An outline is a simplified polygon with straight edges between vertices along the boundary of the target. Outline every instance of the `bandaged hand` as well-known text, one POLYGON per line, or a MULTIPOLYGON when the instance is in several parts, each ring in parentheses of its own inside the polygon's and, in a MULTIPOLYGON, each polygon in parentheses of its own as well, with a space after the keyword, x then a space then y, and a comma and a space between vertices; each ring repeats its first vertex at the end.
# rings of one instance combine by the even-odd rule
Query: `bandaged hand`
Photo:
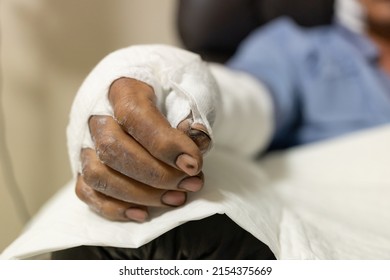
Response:
POLYGON ((268 144, 273 131, 273 105, 265 87, 254 78, 244 73, 231 70, 221 65, 207 64, 201 60, 199 56, 189 52, 168 46, 153 45, 131 47, 114 52, 101 61, 85 80, 77 94, 72 107, 67 133, 69 155, 74 176, 77 182, 76 193, 91 209, 107 219, 125 221, 132 220, 142 222, 149 218, 149 207, 173 207, 183 205, 189 192, 199 191, 203 187, 204 179, 202 171, 203 154, 213 146, 218 146, 227 152, 242 157, 252 158, 259 154, 268 144))
POLYGON ((107 219, 123 221, 133 220, 141 222, 147 220, 149 207, 174 207, 182 205, 186 202, 187 193, 199 191, 204 185, 204 176, 202 172, 203 154, 210 149, 212 134, 211 127, 215 118, 217 89, 208 70, 199 57, 188 52, 169 47, 159 46, 145 46, 128 48, 110 55, 93 70, 80 89, 73 104, 68 133, 69 150, 74 173, 77 178, 76 195, 94 211, 107 219))
POLYGON ((114 111, 114 118, 110 116, 92 116, 89 121, 89 127, 96 150, 87 147, 81 151, 82 171, 77 180, 76 191, 78 197, 103 217, 114 220, 127 220, 144 221, 148 216, 148 206, 156 207, 179 206, 186 202, 186 192, 196 192, 202 188, 204 177, 202 171, 202 154, 209 149, 210 139, 206 128, 201 124, 194 124, 191 115, 181 122, 176 130, 172 127, 156 106, 156 97, 152 88, 144 83, 133 79, 121 78, 113 83, 109 92, 109 99, 114 111))

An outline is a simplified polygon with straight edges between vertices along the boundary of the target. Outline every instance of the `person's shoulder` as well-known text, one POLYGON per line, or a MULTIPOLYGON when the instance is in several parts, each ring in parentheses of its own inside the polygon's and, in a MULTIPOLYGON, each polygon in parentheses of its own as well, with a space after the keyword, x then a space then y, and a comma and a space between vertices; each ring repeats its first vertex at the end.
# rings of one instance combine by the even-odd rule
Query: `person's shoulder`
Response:
POLYGON ((327 37, 329 32, 332 28, 330 26, 312 27, 303 27, 299 25, 293 20, 287 17, 280 17, 254 30, 241 44, 237 53, 241 54, 245 53, 245 56, 265 59, 269 58, 271 53, 275 53, 279 57, 283 56, 285 59, 290 57, 293 60, 300 60, 305 58, 308 54, 319 51, 327 37))
POLYGON ((273 42, 277 44, 282 44, 289 47, 290 50, 294 50, 296 47, 300 49, 304 48, 311 49, 319 44, 329 41, 333 41, 336 36, 337 38, 337 29, 334 24, 323 25, 312 27, 305 27, 298 24, 290 18, 286 17, 282 17, 272 21, 263 27, 255 31, 254 37, 262 38, 273 42))
POLYGON ((295 37, 299 37, 302 39, 310 39, 315 38, 321 36, 333 36, 336 30, 334 24, 322 25, 311 27, 307 27, 299 25, 295 21, 288 17, 282 17, 272 21, 267 24, 262 28, 258 28, 257 32, 267 34, 270 36, 277 36, 286 38, 295 37))
POLYGON ((275 30, 281 32, 287 32, 298 31, 301 29, 299 25, 293 20, 288 17, 284 16, 275 19, 263 26, 264 30, 268 30, 268 32, 275 32, 275 30))
POLYGON ((276 19, 257 29, 253 34, 254 35, 276 38, 286 39, 292 37, 297 36, 301 36, 305 33, 303 28, 297 24, 291 18, 287 17, 281 17, 276 19))

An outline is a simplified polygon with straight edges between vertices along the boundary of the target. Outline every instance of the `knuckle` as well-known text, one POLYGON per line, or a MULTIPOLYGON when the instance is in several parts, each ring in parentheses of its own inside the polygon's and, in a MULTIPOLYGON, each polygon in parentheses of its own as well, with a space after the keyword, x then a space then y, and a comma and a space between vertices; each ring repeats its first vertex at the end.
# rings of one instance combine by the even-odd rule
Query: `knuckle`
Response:
POLYGON ((84 164, 82 167, 82 172, 84 180, 86 183, 86 184, 90 185, 91 181, 92 183, 93 181, 98 174, 97 168, 98 170, 98 168, 95 163, 89 162, 88 164, 84 164))
POLYGON ((127 98, 124 100, 115 107, 115 114, 120 124, 123 124, 123 122, 129 121, 129 116, 133 114, 131 113, 137 110, 137 106, 133 100, 127 98))
POLYGON ((117 141, 115 137, 112 135, 102 135, 96 144, 96 153, 99 159, 104 163, 111 162, 113 157, 115 157, 115 149, 117 141))
POLYGON ((166 183, 167 179, 167 177, 165 173, 158 170, 150 170, 149 173, 149 175, 153 183, 157 185, 166 183))
POLYGON ((156 187, 165 189, 171 187, 175 186, 175 181, 177 181, 174 175, 169 170, 165 170, 161 168, 150 168, 149 167, 147 176, 149 179, 147 183, 156 187))
POLYGON ((120 202, 113 203, 111 199, 107 197, 106 198, 104 194, 100 194, 93 189, 93 188, 86 184, 84 178, 83 180, 83 175, 80 175, 78 179, 77 179, 75 191, 78 198, 85 203, 86 203, 91 210, 100 216, 106 219, 116 221, 125 221, 127 220, 123 212, 127 209, 127 204, 120 202))
POLYGON ((100 192, 105 192, 108 186, 107 182, 108 181, 104 179, 104 171, 100 164, 96 162, 92 163, 91 161, 91 163, 84 165, 83 166, 83 171, 82 169, 84 179, 86 183, 87 184, 96 190, 100 192))
POLYGON ((80 177, 77 181, 75 191, 77 197, 82 201, 88 204, 89 199, 93 194, 92 195, 92 190, 83 182, 81 178, 80 177))
POLYGON ((104 209, 103 204, 98 200, 97 195, 91 187, 85 185, 85 184, 83 185, 79 185, 76 189, 76 194, 78 198, 82 201, 87 204, 90 209, 97 214, 104 217, 104 209))
POLYGON ((99 138, 100 133, 108 128, 111 120, 111 117, 102 115, 94 115, 89 118, 88 124, 91 134, 91 135, 93 138, 95 137, 99 138))
POLYGON ((82 188, 79 184, 77 184, 75 190, 76 195, 81 201, 85 202, 85 194, 82 188))
POLYGON ((104 193, 106 192, 108 188, 108 184, 106 180, 101 180, 103 179, 96 178, 96 179, 93 184, 93 188, 98 191, 104 193))
MULTIPOLYGON (((110 207, 110 203, 109 199, 102 199, 103 195, 96 193, 93 188, 86 184, 82 177, 80 176, 77 181, 75 191, 78 198, 82 201, 87 204, 90 209, 98 215, 110 220, 124 220, 120 212, 124 209, 117 209, 116 213, 112 211, 112 207, 110 207)), ((120 206, 115 208, 121 208, 120 206)))

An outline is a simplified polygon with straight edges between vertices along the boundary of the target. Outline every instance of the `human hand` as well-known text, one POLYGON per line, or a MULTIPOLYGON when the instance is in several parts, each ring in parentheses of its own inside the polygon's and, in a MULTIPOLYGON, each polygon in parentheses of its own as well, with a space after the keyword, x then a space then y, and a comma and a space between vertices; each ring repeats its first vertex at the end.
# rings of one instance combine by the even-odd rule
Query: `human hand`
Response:
POLYGON ((144 83, 130 78, 120 78, 111 85, 109 92, 109 100, 113 108, 115 119, 109 116, 92 116, 89 120, 89 126, 95 149, 88 148, 81 150, 82 173, 77 176, 76 195, 93 210, 105 218, 112 220, 126 221, 131 220, 141 222, 147 220, 149 207, 173 207, 183 205, 186 200, 187 192, 197 192, 203 187, 204 179, 202 171, 202 154, 210 147, 210 139, 207 129, 201 124, 193 123, 191 114, 174 129, 156 106, 156 97, 151 87, 144 83))

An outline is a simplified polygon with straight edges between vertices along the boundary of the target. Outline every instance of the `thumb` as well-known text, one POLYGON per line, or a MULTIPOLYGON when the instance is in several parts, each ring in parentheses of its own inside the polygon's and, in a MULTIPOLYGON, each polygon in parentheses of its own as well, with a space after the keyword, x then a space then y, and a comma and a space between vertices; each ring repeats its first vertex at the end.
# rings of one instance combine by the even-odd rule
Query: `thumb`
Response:
POLYGON ((177 127, 177 129, 183 132, 193 140, 200 150, 202 154, 204 154, 210 149, 211 143, 211 138, 207 129, 203 124, 198 123, 194 123, 192 116, 192 114, 190 114, 187 118, 182 121, 181 121, 177 127))

